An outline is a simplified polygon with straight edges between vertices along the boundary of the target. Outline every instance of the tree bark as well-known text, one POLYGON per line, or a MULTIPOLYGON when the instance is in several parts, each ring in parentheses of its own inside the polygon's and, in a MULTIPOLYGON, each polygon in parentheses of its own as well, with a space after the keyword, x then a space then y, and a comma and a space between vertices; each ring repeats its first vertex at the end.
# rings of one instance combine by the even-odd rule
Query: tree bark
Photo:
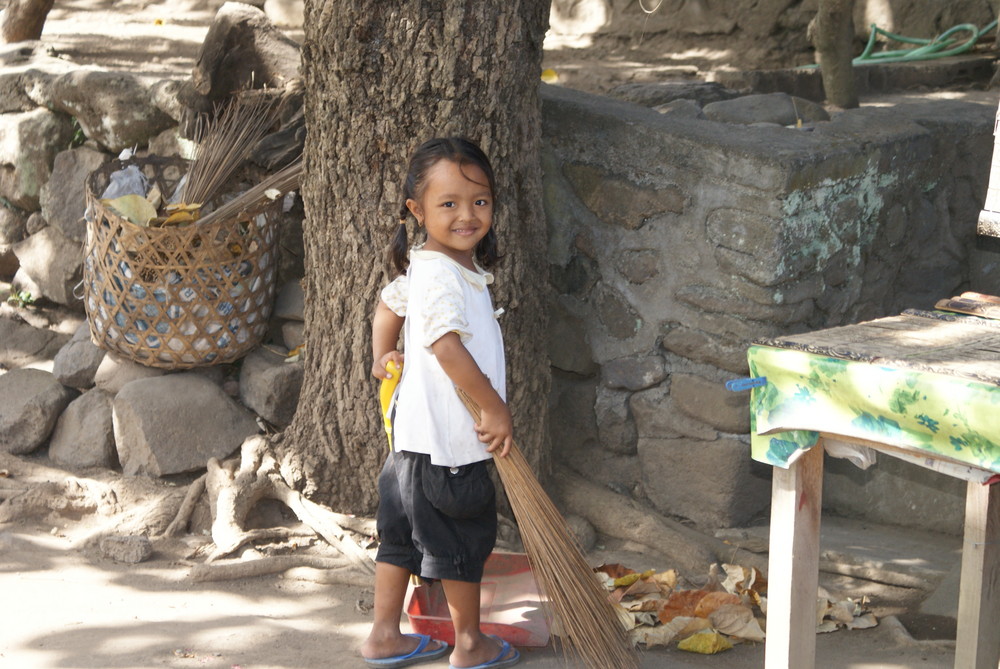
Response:
POLYGON ((494 222, 505 261, 495 272, 494 301, 506 311, 501 318, 508 358, 508 397, 515 420, 515 435, 527 458, 541 472, 546 472, 547 398, 549 385, 544 316, 546 231, 541 205, 539 80, 549 3, 536 0, 416 0, 405 3, 306 0, 303 68, 306 90, 306 175, 302 190, 307 214, 303 229, 306 258, 305 305, 306 374, 295 419, 278 444, 286 469, 299 472, 305 493, 343 512, 370 513, 377 504, 376 478, 387 448, 379 414, 376 382, 370 375, 370 322, 380 289, 391 279, 384 252, 398 222, 399 183, 410 153, 422 141, 440 135, 464 135, 479 143, 492 160, 498 179, 494 222))
POLYGON ((6 9, 0 12, 0 40, 4 43, 10 43, 28 40, 36 40, 40 38, 47 15, 54 4, 54 0, 9 0, 6 9))
POLYGON ((812 39, 815 49, 823 83, 827 102, 845 109, 858 107, 859 103, 855 84, 853 66, 853 42, 854 38, 853 13, 854 0, 820 0, 812 31, 812 39))

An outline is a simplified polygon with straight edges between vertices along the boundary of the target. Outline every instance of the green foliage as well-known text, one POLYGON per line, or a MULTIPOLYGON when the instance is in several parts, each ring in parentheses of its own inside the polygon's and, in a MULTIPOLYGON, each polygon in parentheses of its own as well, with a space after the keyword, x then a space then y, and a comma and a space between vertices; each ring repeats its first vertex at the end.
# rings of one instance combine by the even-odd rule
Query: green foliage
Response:
POLYGON ((21 308, 33 305, 35 301, 35 299, 30 292, 18 290, 20 291, 15 291, 7 298, 7 302, 16 307, 21 308))
POLYGON ((87 138, 79 122, 78 118, 74 117, 73 116, 72 121, 73 134, 68 148, 72 149, 81 146, 86 142, 87 138))

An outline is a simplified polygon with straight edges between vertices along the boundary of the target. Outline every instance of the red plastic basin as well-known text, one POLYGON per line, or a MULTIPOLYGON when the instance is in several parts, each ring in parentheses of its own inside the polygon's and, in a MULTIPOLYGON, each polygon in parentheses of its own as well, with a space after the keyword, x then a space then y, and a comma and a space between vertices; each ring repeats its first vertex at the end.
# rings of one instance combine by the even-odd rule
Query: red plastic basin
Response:
MULTIPOLYGON (((543 647, 549 643, 549 630, 538 589, 525 554, 517 553, 493 552, 485 563, 481 594, 481 628, 484 633, 496 635, 515 646, 530 647, 543 647)), ((416 633, 427 634, 453 646, 455 641, 454 629, 443 589, 439 581, 410 588, 406 610, 412 628, 416 633)))

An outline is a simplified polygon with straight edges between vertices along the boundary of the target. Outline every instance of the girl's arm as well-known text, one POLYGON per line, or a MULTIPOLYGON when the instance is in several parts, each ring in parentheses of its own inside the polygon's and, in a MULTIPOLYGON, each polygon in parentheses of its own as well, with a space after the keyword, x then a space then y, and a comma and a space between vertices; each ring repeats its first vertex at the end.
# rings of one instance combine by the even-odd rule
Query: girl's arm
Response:
POLYGON ((465 391, 481 407, 481 419, 476 428, 480 440, 487 445, 487 451, 491 453, 499 449, 499 457, 506 457, 513 443, 511 415, 507 406, 492 386, 489 380, 482 372, 471 355, 462 343, 459 334, 450 331, 437 340, 431 348, 440 365, 455 385, 465 391))
POLYGON ((380 299, 373 319, 372 332, 373 363, 372 372, 373 376, 382 379, 391 377, 385 368, 389 360, 393 360, 399 369, 402 365, 405 356, 397 350, 398 339, 404 323, 404 318, 396 314, 380 299))

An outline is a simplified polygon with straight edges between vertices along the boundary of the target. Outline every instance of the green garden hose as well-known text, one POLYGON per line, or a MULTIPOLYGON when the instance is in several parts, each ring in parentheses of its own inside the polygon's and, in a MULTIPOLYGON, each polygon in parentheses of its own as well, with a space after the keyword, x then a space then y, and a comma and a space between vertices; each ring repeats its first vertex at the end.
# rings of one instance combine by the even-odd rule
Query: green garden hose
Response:
POLYGON ((967 23, 956 25, 932 39, 913 38, 897 35, 881 29, 872 23, 870 36, 866 46, 862 53, 852 61, 855 65, 873 62, 885 63, 936 59, 960 54, 971 50, 980 38, 997 27, 998 21, 994 20, 980 31, 975 25, 967 23), (877 35, 881 34, 896 42, 921 45, 912 49, 884 51, 873 53, 877 35), (953 46, 958 40, 951 35, 968 32, 970 36, 965 42, 953 46))
MULTIPOLYGON (((998 23, 996 19, 980 30, 973 24, 968 23, 956 25, 932 39, 916 38, 898 35, 879 28, 875 24, 871 24, 871 33, 866 46, 861 54, 852 61, 853 66, 874 63, 889 63, 936 59, 960 54, 971 50, 982 36, 997 28, 998 23), (883 35, 892 41, 920 45, 915 48, 874 52, 877 35, 883 35), (959 40, 952 35, 965 32, 971 36, 965 41, 956 45, 959 40)), ((816 64, 803 66, 803 68, 815 68, 816 64)))

